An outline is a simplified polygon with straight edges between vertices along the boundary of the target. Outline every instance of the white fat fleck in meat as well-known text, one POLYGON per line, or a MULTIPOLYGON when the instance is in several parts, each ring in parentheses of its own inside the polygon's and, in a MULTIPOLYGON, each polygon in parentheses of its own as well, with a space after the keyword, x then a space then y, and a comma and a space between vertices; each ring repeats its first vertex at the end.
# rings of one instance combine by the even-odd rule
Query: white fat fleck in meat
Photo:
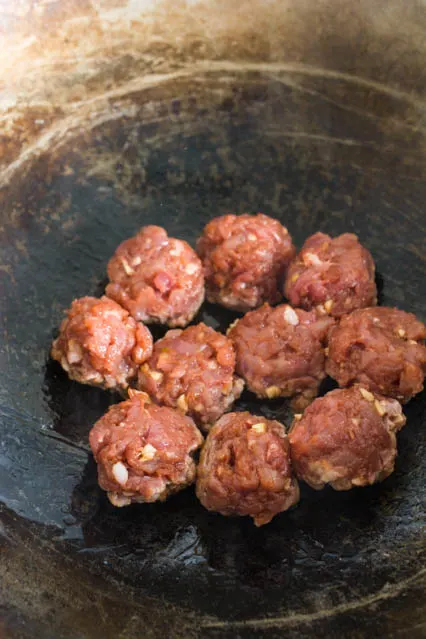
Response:
POLYGON ((361 394, 364 399, 370 402, 373 402, 374 400, 375 399, 373 394, 364 388, 360 387, 359 390, 361 394))
POLYGON ((363 486, 366 484, 366 480, 364 477, 360 476, 352 479, 352 484, 355 486, 363 486))
POLYGON ((161 382, 163 379, 163 375, 161 372, 152 370, 149 372, 151 378, 155 380, 153 381, 161 382))
POLYGON ((315 253, 307 252, 303 255, 303 261, 306 266, 314 265, 318 266, 324 263, 322 261, 315 253))
POLYGON ((131 501, 129 497, 121 495, 118 493, 112 492, 108 492, 108 498, 109 500, 114 506, 119 507, 130 505, 131 501))
POLYGON ((375 408, 379 415, 381 416, 385 415, 385 409, 382 404, 382 403, 377 400, 375 400, 374 403, 375 408))
POLYGON ((176 257, 182 254, 183 250, 183 246, 179 243, 175 243, 173 247, 170 251, 170 255, 174 257, 176 257))
POLYGON ((238 324, 239 320, 239 318, 238 317, 235 321, 230 324, 226 332, 227 336, 231 329, 232 329, 238 324))
POLYGON ((284 317, 287 323, 292 324, 290 325, 297 326, 299 323, 299 319, 297 313, 290 306, 286 306, 284 313, 284 317))
POLYGON ((86 382, 99 383, 101 383, 103 379, 103 376, 95 371, 92 372, 88 373, 87 373, 85 377, 86 382))
POLYGON ((265 391, 268 398, 271 399, 275 398, 280 396, 281 392, 280 388, 276 386, 270 386, 265 391))
POLYGON ((69 340, 68 344, 68 348, 67 359, 70 364, 73 364, 81 361, 83 357, 83 352, 81 347, 79 343, 75 340, 69 340))
POLYGON ((114 477, 118 484, 122 485, 123 487, 126 483, 128 479, 128 471, 125 465, 121 462, 117 462, 113 465, 112 470, 112 472, 114 477))
POLYGON ((334 303, 333 300, 329 299, 324 303, 324 307, 327 313, 330 313, 332 309, 334 303))
POLYGON ((141 450, 139 457, 140 461, 151 461, 155 456, 157 452, 157 450, 155 447, 148 443, 141 450))
POLYGON ((188 275, 192 275, 197 272, 197 271, 199 268, 198 264, 194 263, 195 262, 191 262, 185 266, 185 271, 188 275))
POLYGON ((255 234, 251 233, 249 233, 247 237, 249 241, 253 242, 257 240, 257 236, 255 234))
POLYGON ((159 371, 157 371, 150 369, 149 365, 145 363, 141 368, 141 372, 158 382, 161 382, 163 378, 163 374, 159 371))
MULTIPOLYGON (((278 243, 281 243, 281 237, 279 233, 273 229, 271 227, 271 232, 273 236, 278 243)), ((284 235, 288 234, 288 230, 283 227, 286 232, 286 234, 284 231, 284 235)))
POLYGON ((133 268, 129 265, 128 261, 123 257, 122 256, 121 261, 123 268, 127 275, 131 276, 135 272, 133 268))
POLYGON ((182 411, 185 413, 188 411, 188 404, 186 398, 184 394, 183 394, 179 396, 177 400, 177 407, 182 411))
POLYGON ((321 482, 325 484, 326 483, 331 483, 339 479, 340 475, 339 471, 333 468, 328 467, 328 465, 321 463, 323 462, 319 462, 315 465, 321 482))
POLYGON ((103 317, 106 318, 116 318, 120 320, 122 320, 123 314, 123 309, 121 308, 109 308, 103 310, 103 317))
POLYGON ((261 434, 266 432, 266 425, 263 421, 259 423, 254 424, 251 426, 251 430, 255 431, 256 433, 261 434))
POLYGON ((400 403, 395 400, 389 399, 383 399, 380 403, 384 412, 384 419, 387 426, 390 431, 399 430, 404 426, 406 422, 406 418, 402 410, 400 403))

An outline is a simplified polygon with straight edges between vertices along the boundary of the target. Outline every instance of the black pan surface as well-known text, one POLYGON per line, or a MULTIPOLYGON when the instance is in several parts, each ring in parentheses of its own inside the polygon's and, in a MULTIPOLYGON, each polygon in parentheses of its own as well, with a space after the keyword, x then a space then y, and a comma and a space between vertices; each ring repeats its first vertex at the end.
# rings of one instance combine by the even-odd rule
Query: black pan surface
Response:
MULTIPOLYGON (((425 630, 425 466, 426 396, 424 392, 406 406, 408 424, 399 436, 399 453, 395 473, 379 486, 340 493, 328 490, 317 493, 303 486, 300 505, 259 530, 247 519, 227 519, 204 511, 191 488, 164 504, 114 509, 97 486, 96 468, 88 449, 88 429, 117 396, 71 382, 47 353, 63 312, 74 297, 103 292, 106 264, 118 243, 145 224, 158 224, 192 244, 209 218, 226 212, 263 211, 285 222, 299 247, 311 232, 357 232, 376 260, 381 303, 412 311, 426 321, 425 195, 425 137, 421 124, 423 105, 410 94, 337 74, 329 78, 304 71, 288 73, 281 65, 218 65, 176 76, 153 88, 115 95, 95 118, 81 112, 32 154, 10 169, 0 194, 0 373, 0 484, 3 593, 1 599, 5 636, 50 638, 135 637, 367 637, 422 637, 425 630)), ((290 423, 291 412, 286 401, 261 402, 246 392, 236 406, 290 423)), ((205 303, 197 319, 223 331, 236 315, 205 303)))

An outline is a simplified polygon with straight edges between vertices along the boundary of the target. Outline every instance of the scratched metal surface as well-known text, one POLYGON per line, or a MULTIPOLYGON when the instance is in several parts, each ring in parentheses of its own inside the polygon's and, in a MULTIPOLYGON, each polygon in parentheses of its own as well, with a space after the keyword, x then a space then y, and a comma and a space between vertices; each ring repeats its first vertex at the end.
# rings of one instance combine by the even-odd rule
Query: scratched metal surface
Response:
MULTIPOLYGON (((300 505, 258 531, 246 520, 225 519, 203 511, 190 488, 165 504, 113 509, 97 486, 95 466, 86 446, 90 426, 117 397, 71 382, 47 354, 63 310, 75 296, 102 292, 106 263, 118 242, 146 223, 163 224, 170 233, 193 242, 208 219, 225 211, 263 211, 284 221, 299 246, 307 235, 318 229, 334 234, 354 230, 373 253, 378 267, 381 303, 412 310, 426 321, 425 200, 424 53, 414 36, 424 14, 415 2, 400 14, 401 3, 389 3, 386 15, 399 48, 397 65, 390 52, 386 32, 362 30, 366 38, 381 35, 361 56, 357 28, 341 37, 339 17, 321 9, 328 36, 320 28, 316 46, 307 43, 289 63, 287 46, 300 47, 300 39, 280 44, 280 12, 261 17, 270 39, 268 48, 256 28, 256 2, 247 2, 246 30, 234 20, 235 52, 226 33, 211 21, 216 36, 214 53, 206 33, 197 40, 186 22, 185 42, 197 41, 196 52, 157 32, 148 51, 140 51, 127 26, 119 36, 114 30, 108 61, 96 48, 96 6, 104 5, 119 23, 119 3, 74 3, 82 33, 90 22, 93 41, 84 40, 91 51, 82 54, 78 28, 61 35, 62 63, 44 60, 43 75, 36 75, 43 53, 30 41, 32 82, 24 83, 26 56, 19 50, 3 118, 0 190, 0 538, 2 546, 0 608, 0 633, 9 638, 182 637, 337 637, 422 637, 425 629, 425 451, 426 393, 422 393, 406 407, 408 424, 400 435, 396 472, 380 486, 343 493, 303 489, 300 505), (399 22, 414 35, 405 50, 395 34, 399 22), (329 59, 322 47, 333 35, 342 55, 329 59), (69 50, 79 46, 81 78, 69 50)), ((291 414, 286 401, 258 402, 246 393, 237 405, 290 423, 291 414)), ((34 3, 32 22, 14 18, 25 37, 31 39, 38 4, 51 10, 42 20, 67 24, 59 2, 34 3)), ((225 329, 235 315, 207 304, 198 317, 216 328, 225 329)), ((58 54, 58 44, 52 27, 47 44, 58 54)), ((179 4, 173 22, 188 14, 179 4)), ((292 16, 311 20, 301 9, 292 16)))

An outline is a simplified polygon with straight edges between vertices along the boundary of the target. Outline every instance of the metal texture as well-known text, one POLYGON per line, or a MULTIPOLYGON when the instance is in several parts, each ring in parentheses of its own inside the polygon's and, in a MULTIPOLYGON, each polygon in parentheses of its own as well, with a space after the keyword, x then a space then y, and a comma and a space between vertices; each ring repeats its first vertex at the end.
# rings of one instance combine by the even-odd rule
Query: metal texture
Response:
MULTIPOLYGON (((381 303, 412 311, 426 321, 425 190, 425 55, 423 39, 416 39, 426 22, 422 3, 371 3, 359 3, 355 17, 346 3, 319 4, 315 11, 310 3, 268 3, 263 14, 256 2, 246 2, 245 22, 226 13, 215 23, 207 3, 179 4, 166 20, 168 3, 138 24, 135 14, 119 38, 120 2, 75 2, 74 29, 60 10, 67 2, 32 3, 32 17, 8 17, 9 37, 28 44, 32 56, 15 47, 5 92, 0 180, 0 445, 1 635, 9 638, 71 639, 157 637, 358 637, 422 637, 425 631, 425 453, 426 393, 406 405, 407 425, 400 436, 396 472, 382 484, 345 493, 303 489, 300 505, 258 530, 247 519, 227 519, 204 511, 190 489, 162 504, 113 509, 96 484, 96 468, 87 448, 89 427, 117 397, 70 381, 47 354, 62 314, 74 297, 103 292, 106 263, 117 244, 145 224, 156 223, 193 244, 207 219, 227 212, 262 211, 285 222, 299 247, 306 236, 318 229, 333 234, 353 230, 373 253, 378 268, 381 303), (97 45, 100 4, 117 17, 108 56, 97 45), (29 43, 48 24, 47 57, 29 43), (80 63, 72 57, 73 38, 79 42, 80 63), (145 49, 132 30, 148 33, 145 49), (181 24, 181 45, 171 26, 181 24), (201 31, 207 19, 212 31, 201 31)), ((291 415, 287 401, 260 402, 247 392, 236 405, 289 423, 291 415)), ((224 330, 236 314, 205 304, 198 319, 224 330)))

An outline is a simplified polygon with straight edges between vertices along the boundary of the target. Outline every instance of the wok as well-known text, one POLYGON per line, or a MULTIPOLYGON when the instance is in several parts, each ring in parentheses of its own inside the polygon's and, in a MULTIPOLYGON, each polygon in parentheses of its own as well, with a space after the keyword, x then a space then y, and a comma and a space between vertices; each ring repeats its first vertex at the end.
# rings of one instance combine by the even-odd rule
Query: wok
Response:
MULTIPOLYGON (((333 234, 355 231, 376 258, 381 304, 396 305, 426 320, 425 199, 425 162, 426 15, 423 1, 297 2, 167 2, 59 1, 0 3, 2 13, 0 223, 0 367, 1 635, 9 638, 260 637, 422 637, 425 631, 424 523, 426 394, 422 393, 405 407, 408 423, 400 435, 396 472, 381 485, 342 493, 302 489, 301 505, 258 530, 247 519, 227 519, 203 510, 190 489, 162 504, 114 509, 97 486, 95 465, 88 449, 89 426, 119 397, 73 383, 49 357, 49 347, 63 312, 74 297, 103 292, 106 263, 118 243, 145 224, 157 224, 193 244, 207 219, 226 212, 262 211, 285 222, 299 247, 307 235, 317 230, 333 234)), ((247 392, 236 405, 289 423, 291 414, 287 401, 258 402, 247 392)), ((225 329, 236 315, 205 303, 198 318, 219 329, 225 329)))

